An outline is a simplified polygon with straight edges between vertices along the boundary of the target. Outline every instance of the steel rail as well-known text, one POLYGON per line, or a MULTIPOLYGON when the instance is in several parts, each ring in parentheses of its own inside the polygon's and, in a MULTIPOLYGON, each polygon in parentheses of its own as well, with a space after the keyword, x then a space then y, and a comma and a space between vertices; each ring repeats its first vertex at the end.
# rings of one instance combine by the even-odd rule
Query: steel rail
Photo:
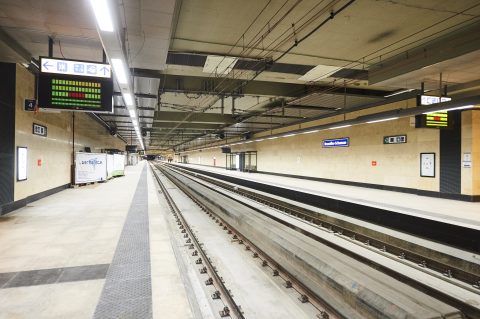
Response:
MULTIPOLYGON (((425 257, 417 253, 399 247, 336 224, 323 218, 319 213, 298 207, 264 195, 259 194, 225 182, 180 168, 176 166, 167 164, 170 169, 180 170, 192 180, 199 179, 223 189, 250 199, 276 209, 286 214, 300 219, 312 225, 333 233, 337 236, 358 244, 410 266, 431 275, 435 275, 450 283, 478 294, 480 290, 480 277, 476 274, 444 264, 440 261, 425 257)), ((445 292, 441 292, 431 288, 425 283, 421 283, 395 271, 382 266, 362 256, 344 249, 330 242, 269 215, 254 207, 244 204, 260 213, 296 230, 303 234, 334 248, 345 254, 352 256, 376 268, 393 277, 397 278, 414 287, 426 291, 447 303, 462 310, 473 318, 477 318, 480 314, 476 308, 452 297, 445 292)), ((218 193, 218 189, 210 188, 218 193)), ((237 201, 234 197, 229 197, 237 201)))
POLYGON ((232 240, 236 241, 240 244, 245 245, 245 249, 252 252, 252 257, 257 258, 262 261, 262 267, 270 268, 272 272, 272 276, 278 276, 285 281, 284 287, 293 289, 297 291, 299 295, 299 301, 303 303, 309 303, 319 312, 317 317, 321 319, 332 319, 336 318, 343 319, 348 319, 343 316, 319 296, 304 285, 287 271, 285 268, 280 265, 266 253, 260 249, 226 221, 198 200, 196 196, 175 177, 160 166, 154 166, 158 169, 174 184, 202 209, 210 217, 221 227, 230 234, 232 235, 232 240))
POLYGON ((196 264, 203 265, 208 268, 208 272, 211 277, 207 280, 206 284, 213 284, 218 290, 212 298, 217 299, 222 299, 228 306, 225 307, 219 312, 221 317, 230 317, 236 319, 245 319, 240 306, 235 301, 229 290, 224 283, 222 278, 208 256, 199 240, 193 232, 184 217, 180 209, 179 209, 155 170, 151 169, 159 185, 171 211, 176 220, 177 224, 182 231, 185 230, 185 237, 188 243, 188 236, 189 236, 193 243, 190 244, 190 248, 196 247, 196 248, 200 256, 198 260, 197 258, 196 264))

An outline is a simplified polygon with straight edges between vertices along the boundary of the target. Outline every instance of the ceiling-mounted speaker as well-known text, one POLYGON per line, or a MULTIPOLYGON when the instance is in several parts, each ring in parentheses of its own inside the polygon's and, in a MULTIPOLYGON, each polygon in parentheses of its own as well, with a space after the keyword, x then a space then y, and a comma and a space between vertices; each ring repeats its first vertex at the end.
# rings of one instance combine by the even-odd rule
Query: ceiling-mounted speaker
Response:
POLYGON ((252 135, 252 133, 251 132, 247 132, 245 133, 241 136, 241 140, 246 140, 251 139, 252 135))

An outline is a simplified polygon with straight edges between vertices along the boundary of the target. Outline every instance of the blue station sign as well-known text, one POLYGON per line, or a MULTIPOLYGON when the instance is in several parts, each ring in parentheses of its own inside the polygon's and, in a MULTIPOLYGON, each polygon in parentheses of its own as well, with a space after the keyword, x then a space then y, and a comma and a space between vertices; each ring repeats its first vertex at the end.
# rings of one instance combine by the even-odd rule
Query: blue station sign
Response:
POLYGON ((326 139, 322 141, 322 147, 324 148, 343 147, 349 147, 349 138, 347 137, 343 138, 333 139, 326 139))

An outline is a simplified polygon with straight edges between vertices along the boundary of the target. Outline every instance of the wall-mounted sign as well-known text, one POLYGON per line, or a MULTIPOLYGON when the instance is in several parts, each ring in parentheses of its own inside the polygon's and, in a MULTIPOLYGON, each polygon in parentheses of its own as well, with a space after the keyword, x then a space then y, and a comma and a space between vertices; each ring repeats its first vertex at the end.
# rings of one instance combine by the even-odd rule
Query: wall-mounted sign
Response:
POLYGON ((46 73, 61 74, 65 74, 77 76, 98 77, 107 78, 111 78, 111 68, 109 64, 105 64, 93 62, 73 60, 59 59, 41 57, 40 60, 41 68, 41 72, 46 73))
MULTIPOLYGON (((101 112, 113 112, 113 81, 111 77, 109 66, 92 62, 63 60, 41 58, 42 71, 39 76, 38 89, 39 94, 38 99, 38 104, 39 108, 66 110, 101 112), (108 66, 108 73, 105 69, 102 75, 95 75, 92 70, 89 74, 87 66, 83 75, 79 72, 69 71, 70 65, 74 66, 76 62, 86 65, 90 63, 92 67, 96 65, 105 68, 108 66), (58 72, 58 66, 55 70, 52 65, 58 65, 58 63, 65 63, 67 71, 58 72)), ((65 66, 60 69, 64 70, 65 66)))
POLYGON ((372 160, 371 162, 371 166, 377 166, 377 161, 376 160, 372 160))
POLYGON ((28 151, 27 147, 17 147, 17 181, 22 181, 27 180, 27 167, 28 151))
POLYGON ((418 96, 417 105, 427 105, 436 104, 442 102, 446 102, 451 101, 451 98, 449 97, 441 97, 441 98, 437 96, 420 95, 418 96))
POLYGON ((469 152, 464 152, 463 155, 463 159, 462 164, 463 168, 471 168, 472 166, 472 160, 471 153, 469 152))
POLYGON ((423 177, 435 177, 435 153, 421 153, 420 156, 420 176, 423 177))
POLYGON ((32 129, 32 133, 35 135, 37 135, 45 137, 47 136, 47 127, 39 124, 33 123, 32 129))
POLYGON ((36 100, 34 99, 25 99, 24 102, 24 110, 27 111, 31 112, 35 111, 36 104, 36 100))
POLYGON ((407 135, 397 135, 395 136, 385 136, 383 140, 383 144, 398 144, 407 143, 407 135))
POLYGON ((326 148, 341 147, 348 147, 349 145, 349 138, 347 137, 343 138, 333 139, 326 139, 322 141, 322 147, 326 148))

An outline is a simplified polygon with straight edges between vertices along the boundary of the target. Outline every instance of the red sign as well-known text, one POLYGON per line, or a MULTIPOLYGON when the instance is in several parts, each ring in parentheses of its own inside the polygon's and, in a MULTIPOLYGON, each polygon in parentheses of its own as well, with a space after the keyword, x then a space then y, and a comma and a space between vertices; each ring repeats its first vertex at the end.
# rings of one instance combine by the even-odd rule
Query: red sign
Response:
POLYGON ((37 166, 40 166, 38 167, 42 166, 42 161, 43 160, 39 159, 37 161, 37 166))
POLYGON ((371 166, 377 166, 377 161, 371 161, 371 166))

